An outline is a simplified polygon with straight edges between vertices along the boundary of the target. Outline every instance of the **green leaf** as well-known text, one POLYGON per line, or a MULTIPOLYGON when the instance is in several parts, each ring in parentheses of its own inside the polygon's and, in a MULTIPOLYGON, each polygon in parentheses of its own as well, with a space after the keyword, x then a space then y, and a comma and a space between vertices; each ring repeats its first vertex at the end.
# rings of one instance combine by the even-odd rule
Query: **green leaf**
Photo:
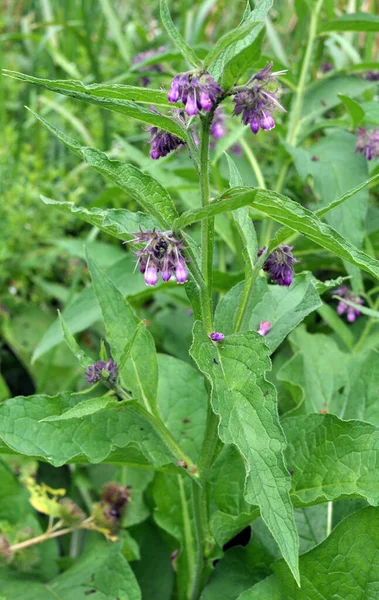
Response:
MULTIPOLYGON (((296 167, 304 182, 310 173, 314 180, 314 191, 328 212, 326 218, 327 222, 348 241, 360 249, 365 235, 365 224, 368 207, 368 190, 363 187, 350 196, 352 189, 359 187, 368 179, 367 162, 363 156, 357 156, 355 151, 356 136, 345 132, 334 132, 322 139, 309 150, 298 149, 294 150, 288 149, 294 158, 296 167), (344 205, 338 206, 339 202, 332 202, 337 197, 342 197, 344 205), (318 160, 312 160, 316 156, 318 160)), ((361 286, 357 277, 356 270, 348 269, 350 274, 355 276, 355 290, 358 291, 361 286)))
POLYGON ((240 595, 237 600, 279 600, 290 598, 294 600, 307 600, 339 598, 364 598, 368 600, 375 600, 377 595, 377 582, 379 575, 379 556, 377 548, 377 529, 379 525, 379 509, 369 507, 353 514, 341 522, 333 531, 327 539, 314 549, 300 557, 300 570, 302 587, 298 588, 289 573, 283 561, 273 564, 274 574, 240 595))
POLYGON ((235 446, 225 444, 211 469, 209 484, 210 502, 213 509, 210 520, 210 529, 216 541, 221 548, 245 527, 260 516, 259 508, 246 502, 244 495, 246 473, 243 459, 235 446))
POLYGON ((350 115, 352 120, 352 124, 354 128, 361 122, 364 116, 364 111, 360 104, 348 96, 342 94, 337 95, 342 101, 350 115))
MULTIPOLYGON (((61 415, 92 395, 63 392, 52 397, 40 394, 28 397, 18 396, 0 404, 0 437, 7 446, 16 452, 41 459, 55 466, 60 466, 69 462, 83 462, 98 463, 104 461, 158 467, 173 463, 177 460, 155 429, 148 414, 137 402, 118 403, 119 406, 84 417, 47 422, 46 417, 61 415)), ((5 448, 1 448, 2 452, 10 452, 5 448)))
POLYGON ((342 352, 332 338, 323 334, 309 334, 302 326, 292 333, 289 339, 297 351, 295 355, 286 363, 282 366, 277 375, 279 380, 287 382, 300 388, 303 401, 296 410, 296 414, 308 414, 312 412, 320 413, 323 409, 339 415, 344 403, 343 390, 349 379, 348 364, 349 355, 342 352))
POLYGON ((124 353, 126 344, 133 338, 136 329, 140 323, 134 312, 123 296, 111 280, 97 265, 89 256, 88 265, 95 292, 101 309, 107 333, 107 340, 110 346, 113 360, 119 363, 123 360, 124 364, 120 374, 126 385, 126 389, 131 390, 133 397, 138 399, 148 412, 156 413, 156 396, 158 380, 158 371, 154 341, 150 333, 145 326, 140 327, 130 350, 129 357, 125 360, 124 353))
POLYGON ((45 422, 60 421, 70 419, 77 419, 91 415, 107 408, 117 407, 120 403, 118 401, 106 396, 93 398, 85 400, 72 408, 59 415, 54 415, 41 419, 41 422, 45 422))
POLYGON ((168 533, 180 543, 180 551, 176 561, 176 566, 179 592, 178 596, 179 600, 185 600, 190 597, 193 575, 195 571, 196 557, 196 537, 194 526, 193 505, 191 501, 191 487, 189 478, 184 478, 180 475, 173 475, 165 473, 158 473, 153 484, 153 496, 156 509, 154 513, 154 519, 158 526, 168 533))
POLYGON ((378 400, 379 378, 379 353, 375 350, 352 355, 348 363, 349 373, 349 379, 345 389, 343 407, 339 415, 343 419, 359 419, 373 424, 379 427, 379 409, 378 400))
POLYGON ((270 190, 263 190, 256 188, 237 187, 228 191, 206 207, 185 212, 175 221, 174 228, 181 228, 203 219, 208 218, 220 213, 234 210, 243 206, 250 206, 293 230, 303 234, 316 243, 350 263, 363 269, 375 277, 379 279, 379 262, 373 259, 346 240, 335 230, 322 222, 315 214, 301 206, 300 204, 270 190))
POLYGON ((265 380, 265 373, 270 367, 267 347, 262 337, 252 332, 227 336, 221 345, 216 345, 210 341, 200 322, 194 324, 194 342, 191 348, 191 354, 200 369, 209 380, 212 386, 212 406, 215 413, 220 417, 219 434, 223 443, 236 445, 245 461, 246 471, 246 484, 245 497, 248 502, 260 507, 262 517, 271 531, 294 575, 298 580, 298 541, 289 494, 290 483, 283 457, 285 440, 278 421, 275 388, 265 380))
MULTIPOLYGON (((253 286, 245 316, 241 326, 241 331, 258 331, 261 321, 269 321, 271 325, 269 333, 265 336, 265 340, 272 353, 292 330, 309 314, 322 305, 319 295, 316 290, 313 281, 312 274, 308 272, 294 277, 292 285, 288 288, 275 285, 268 285, 265 277, 259 277, 253 286)), ((241 282, 231 289, 220 301, 217 306, 215 315, 216 329, 226 334, 232 333, 242 296, 244 282, 241 282)))
POLYGON ((341 93, 352 98, 359 96, 367 90, 375 88, 375 82, 359 79, 355 77, 347 75, 337 75, 317 80, 309 85, 304 95, 304 100, 302 114, 302 119, 303 125, 311 126, 313 120, 341 103, 339 95, 341 93))
MULTIPOLYGON (((71 91, 74 94, 85 95, 88 97, 98 97, 103 100, 121 100, 166 106, 172 106, 168 101, 166 92, 145 87, 138 87, 121 84, 91 84, 87 85, 80 81, 67 79, 63 80, 52 80, 39 78, 21 73, 4 69, 3 74, 8 77, 36 85, 49 90, 69 96, 71 91)), ((73 95, 74 99, 77 96, 73 95)))
POLYGON ((336 19, 333 19, 328 21, 322 25, 321 33, 336 31, 379 32, 379 16, 370 14, 365 12, 357 12, 359 13, 345 14, 336 19))
MULTIPOLYGON (((252 276, 253 270, 257 259, 258 245, 257 238, 254 226, 249 214, 249 210, 245 207, 233 211, 232 215, 243 244, 243 248, 242 251, 245 264, 245 268, 246 276, 252 276)), ((229 183, 230 187, 242 186, 243 182, 242 178, 233 159, 226 153, 230 176, 229 183)))
POLYGON ((201 68, 202 64, 200 60, 192 49, 185 41, 179 32, 176 28, 171 18, 167 2, 166 0, 160 0, 160 15, 164 26, 169 36, 175 45, 189 64, 197 68, 201 68))
POLYGON ((203 377, 191 364, 165 354, 158 354, 159 381, 158 386, 158 402, 160 415, 167 428, 188 455, 196 462, 204 436, 208 396, 206 391, 203 377))
POLYGON ((169 228, 171 223, 175 218, 177 214, 173 201, 163 186, 150 176, 143 173, 134 166, 116 161, 109 160, 105 153, 93 148, 83 147, 75 140, 67 136, 62 132, 50 124, 37 114, 33 113, 37 119, 41 121, 47 128, 52 133, 78 155, 88 164, 93 167, 104 175, 108 176, 113 182, 139 202, 143 208, 155 218, 158 223, 165 227, 169 228))
POLYGON ((258 59, 260 54, 263 37, 264 21, 272 5, 272 0, 260 0, 257 4, 253 11, 247 10, 241 23, 237 29, 232 32, 237 34, 246 30, 246 32, 242 39, 236 38, 234 42, 221 53, 211 67, 210 71, 216 80, 220 82, 223 88, 228 89, 242 77, 247 70, 251 68, 258 59))
MULTIPOLYGON (((88 286, 76 296, 74 300, 62 312, 69 331, 74 334, 84 330, 92 325, 101 319, 101 311, 92 286, 88 286)), ((117 288, 126 299, 144 298, 148 298, 152 293, 153 288, 147 288, 140 273, 135 272, 135 261, 129 253, 124 259, 107 269, 107 274, 117 288)), ((62 329, 57 319, 47 330, 39 342, 34 351, 33 360, 36 360, 58 344, 63 341, 62 329)), ((163 284, 153 289, 156 291, 163 287, 171 284, 163 284)))
POLYGON ((77 216, 84 221, 98 228, 108 234, 122 240, 126 240, 130 239, 130 234, 138 231, 140 227, 143 229, 152 229, 158 225, 148 214, 137 212, 132 212, 125 209, 103 209, 95 207, 89 209, 84 207, 77 206, 72 202, 58 201, 42 196, 40 197, 45 204, 54 206, 66 213, 71 213, 77 216))
POLYGON ((59 310, 58 312, 60 321, 64 340, 71 351, 77 359, 82 367, 86 370, 92 363, 93 365, 93 360, 83 351, 77 343, 74 337, 69 330, 65 321, 59 310))
POLYGON ((291 497, 296 506, 304 506, 337 500, 345 497, 364 498, 373 506, 379 506, 379 480, 377 467, 379 456, 379 430, 372 424, 352 420, 342 421, 332 414, 320 415, 312 415, 293 417, 289 416, 281 421, 288 443, 285 454, 288 466, 293 472, 291 478, 292 482, 291 497))
POLYGON ((237 42, 248 36, 255 28, 263 26, 263 21, 248 19, 236 28, 223 35, 216 43, 203 61, 203 66, 204 70, 208 70, 217 60, 222 53, 227 53, 231 47, 235 46, 237 42))

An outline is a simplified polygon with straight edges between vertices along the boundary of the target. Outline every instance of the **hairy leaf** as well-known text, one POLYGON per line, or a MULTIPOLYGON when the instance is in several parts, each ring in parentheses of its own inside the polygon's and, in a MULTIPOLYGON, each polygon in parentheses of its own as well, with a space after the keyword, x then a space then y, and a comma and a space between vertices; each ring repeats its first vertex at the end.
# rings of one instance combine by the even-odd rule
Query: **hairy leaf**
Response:
POLYGON ((202 63, 190 46, 185 41, 180 33, 176 28, 171 18, 167 2, 166 0, 160 0, 160 13, 161 19, 164 25, 169 36, 175 45, 189 64, 195 67, 201 67, 202 63))
POLYGON ((235 445, 244 458, 246 469, 246 485, 245 498, 249 503, 260 506, 262 516, 277 542, 295 577, 298 577, 297 557, 298 551, 298 539, 293 516, 293 511, 289 496, 290 483, 283 457, 285 440, 278 421, 275 389, 265 379, 264 373, 270 368, 267 347, 262 337, 252 332, 232 335, 225 338, 221 345, 216 345, 210 341, 201 324, 197 322, 194 327, 194 342, 190 352, 199 367, 209 380, 212 386, 212 406, 215 413, 220 416, 219 435, 224 443, 235 445))

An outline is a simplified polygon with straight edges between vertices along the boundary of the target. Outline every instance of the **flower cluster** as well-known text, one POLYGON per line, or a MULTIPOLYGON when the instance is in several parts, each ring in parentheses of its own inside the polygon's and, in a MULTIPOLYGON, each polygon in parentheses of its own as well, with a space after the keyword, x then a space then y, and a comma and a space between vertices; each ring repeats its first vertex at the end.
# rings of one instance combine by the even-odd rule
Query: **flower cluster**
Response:
POLYGON ((379 71, 368 70, 366 74, 366 80, 371 81, 379 81, 379 71))
POLYGON ((100 360, 89 366, 86 371, 85 375, 87 382, 91 384, 95 383, 101 379, 105 379, 111 384, 115 384, 117 379, 118 373, 118 367, 116 363, 112 360, 108 360, 107 362, 100 360))
POLYGON ((180 99, 184 104, 187 115, 192 116, 197 115, 201 109, 207 112, 211 111, 214 105, 222 91, 221 87, 216 83, 209 73, 200 73, 198 76, 189 72, 187 73, 176 75, 172 81, 168 95, 169 102, 175 103, 180 99))
POLYGON ((154 126, 153 126, 149 128, 151 135, 151 140, 150 157, 155 160, 164 157, 172 151, 185 144, 180 138, 171 133, 154 126))
MULTIPOLYGON (((293 256, 292 252, 293 246, 282 244, 271 253, 265 261, 263 265, 263 270, 269 273, 271 280, 276 282, 281 286, 291 286, 294 270, 292 264, 299 261, 293 256)), ((258 256, 262 255, 265 249, 265 248, 258 250, 258 256)))
MULTIPOLYGON (((133 63, 136 67, 140 64, 166 51, 166 47, 162 46, 157 49, 157 50, 153 49, 137 54, 133 59, 133 63)), ((160 64, 153 64, 155 65, 143 66, 136 69, 140 72, 152 72, 163 73, 163 66, 160 64)), ((143 75, 141 78, 141 83, 145 88, 149 85, 151 81, 150 77, 143 75)))
POLYGON ((356 151, 362 154, 369 160, 375 157, 379 157, 379 130, 375 129, 369 131, 365 128, 361 128, 358 132, 358 139, 356 145, 356 151))
MULTIPOLYGON (((340 301, 337 307, 337 313, 341 316, 346 313, 347 321, 352 324, 361 314, 359 310, 349 305, 345 301, 340 301)), ((351 290, 346 286, 341 286, 335 290, 335 293, 345 299, 358 305, 363 305, 364 303, 363 299, 358 296, 355 296, 351 290)))
POLYGON ((254 134, 258 133, 259 129, 266 130, 272 130, 276 125, 271 113, 278 108, 285 111, 277 99, 277 90, 270 92, 266 89, 269 83, 284 71, 271 73, 272 64, 269 64, 256 74, 245 88, 235 94, 234 99, 235 106, 234 111, 234 115, 238 115, 242 113, 242 122, 246 125, 250 125, 251 130, 254 134))
POLYGON ((166 282, 171 279, 172 274, 175 274, 176 281, 180 284, 187 282, 188 278, 188 273, 185 260, 180 252, 183 250, 183 240, 176 239, 172 231, 168 231, 162 232, 154 230, 136 232, 130 243, 137 245, 145 244, 143 247, 135 252, 138 262, 140 272, 144 274, 145 283, 149 286, 155 286, 158 281, 158 275, 160 271, 162 281, 166 282))

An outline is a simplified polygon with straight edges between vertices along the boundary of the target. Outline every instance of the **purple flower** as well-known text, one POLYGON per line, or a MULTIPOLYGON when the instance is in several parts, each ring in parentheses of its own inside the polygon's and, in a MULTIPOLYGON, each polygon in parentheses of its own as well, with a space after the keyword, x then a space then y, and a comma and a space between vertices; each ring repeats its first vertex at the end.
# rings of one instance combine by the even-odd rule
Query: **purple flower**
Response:
POLYGON ((182 284, 188 281, 188 271, 186 265, 186 261, 182 255, 183 245, 183 240, 176 239, 172 231, 161 232, 154 230, 152 231, 148 230, 132 234, 134 237, 130 243, 139 246, 144 245, 134 253, 138 260, 138 265, 141 273, 143 273, 146 285, 151 286, 155 286, 158 281, 158 274, 160 273, 163 281, 168 282, 174 273, 178 284, 182 284))
POLYGON ((272 130, 276 125, 271 113, 276 109, 285 110, 279 103, 277 99, 277 90, 270 92, 266 89, 269 83, 285 71, 271 73, 272 62, 256 74, 250 81, 246 88, 236 93, 234 97, 235 108, 234 109, 234 115, 242 114, 242 121, 245 125, 249 125, 253 134, 257 134, 259 129, 266 130, 272 130))
POLYGON ((366 80, 371 81, 379 81, 379 71, 368 70, 366 74, 366 80))
POLYGON ((209 338, 214 342, 219 342, 224 340, 224 334, 220 332, 213 332, 209 334, 209 338))
MULTIPOLYGON (((361 314, 359 310, 349 305, 345 301, 340 301, 337 307, 337 313, 341 316, 346 313, 347 321, 352 324, 361 314)), ((346 286, 341 286, 334 291, 338 295, 345 299, 358 305, 364 305, 364 300, 358 296, 355 296, 351 290, 346 286)))
POLYGON ((264 321, 262 322, 261 322, 258 331, 257 329, 257 333, 265 337, 270 330, 271 328, 271 323, 268 321, 264 321))
POLYGON ((149 128, 151 135, 151 142, 150 157, 155 160, 164 157, 172 151, 185 144, 180 138, 171 133, 158 128, 154 126, 149 128))
POLYGON ((105 379, 109 381, 110 385, 116 383, 117 378, 118 374, 118 367, 116 363, 112 360, 108 360, 107 362, 100 360, 89 366, 86 371, 85 375, 87 382, 91 384, 95 383, 101 379, 105 379))
MULTIPOLYGON (((263 265, 263 270, 269 273, 271 280, 276 282, 281 286, 291 286, 294 270, 292 264, 299 261, 293 256, 292 252, 293 246, 289 246, 282 244, 271 253, 265 261, 263 265)), ((261 256, 265 249, 258 249, 258 256, 261 256)))
POLYGON ((210 129, 211 136, 216 140, 218 140, 225 136, 227 132, 225 125, 225 115, 220 105, 215 111, 212 123, 210 129))
POLYGON ((355 150, 365 156, 369 160, 375 157, 379 157, 379 130, 375 129, 369 131, 365 128, 358 129, 358 138, 355 150))
MULTIPOLYGON (((149 59, 150 59, 159 54, 164 53, 166 49, 163 45, 156 50, 152 49, 138 54, 133 58, 133 63, 137 68, 138 64, 142 63, 149 59)), ((151 72, 153 71, 159 73, 163 72, 163 68, 161 64, 155 64, 138 68, 136 70, 140 72, 151 72)), ((140 79, 142 86, 146 87, 150 84, 151 80, 149 76, 142 76, 140 79)))
POLYGON ((213 106, 216 102, 222 90, 218 84, 214 80, 209 73, 200 73, 198 76, 190 72, 182 75, 176 75, 172 81, 168 94, 168 98, 169 102, 176 102, 180 99, 184 104, 187 115, 194 116, 201 110, 208 112, 212 110, 213 106))
POLYGON ((322 63, 320 68, 321 68, 322 73, 327 73, 333 70, 333 66, 330 62, 326 61, 327 62, 322 63))

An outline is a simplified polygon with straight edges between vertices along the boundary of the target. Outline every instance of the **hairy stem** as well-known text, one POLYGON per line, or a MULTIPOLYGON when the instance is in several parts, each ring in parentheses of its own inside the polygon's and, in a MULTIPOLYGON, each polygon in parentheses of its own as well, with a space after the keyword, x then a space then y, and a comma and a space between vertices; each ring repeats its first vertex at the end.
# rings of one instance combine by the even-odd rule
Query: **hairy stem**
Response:
MULTIPOLYGON (((202 220, 201 227, 201 265, 203 278, 205 282, 205 288, 203 291, 203 323, 209 334, 212 330, 212 297, 213 275, 213 259, 214 237, 214 219, 210 218, 202 220)), ((202 130, 200 150, 200 183, 202 206, 207 206, 210 202, 209 163, 209 135, 211 120, 211 115, 208 115, 202 119, 202 130)))

